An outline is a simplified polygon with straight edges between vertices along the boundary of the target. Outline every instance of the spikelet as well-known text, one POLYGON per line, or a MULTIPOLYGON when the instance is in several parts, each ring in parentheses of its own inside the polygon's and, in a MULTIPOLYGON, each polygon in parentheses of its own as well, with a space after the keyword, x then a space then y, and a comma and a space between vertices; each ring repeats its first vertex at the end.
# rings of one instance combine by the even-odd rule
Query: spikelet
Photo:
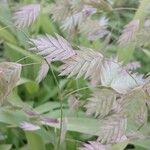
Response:
POLYGON ((34 23, 39 15, 40 11, 40 4, 29 4, 31 5, 27 5, 23 7, 22 7, 16 11, 13 15, 13 18, 12 18, 16 26, 19 28, 29 27, 30 25, 34 23))
POLYGON ((77 25, 78 26, 83 22, 90 16, 95 13, 96 13, 96 9, 90 6, 85 5, 81 11, 77 12, 76 12, 72 15, 68 16, 62 23, 62 26, 61 26, 63 30, 68 30, 66 31, 74 29, 77 25))
POLYGON ((137 31, 139 30, 140 22, 139 20, 134 20, 130 22, 125 26, 123 31, 120 37, 119 38, 118 42, 120 45, 124 45, 134 41, 136 37, 137 31))
POLYGON ((39 36, 38 38, 34 39, 30 39, 30 43, 32 47, 28 50, 36 52, 39 55, 44 57, 44 59, 45 59, 49 62, 59 60, 59 61, 67 59, 72 56, 75 55, 75 51, 74 51, 69 43, 62 37, 58 35, 55 36, 58 38, 55 38, 49 35, 45 35, 47 36, 39 36))
POLYGON ((19 81, 21 72, 21 68, 22 68, 20 64, 16 63, 8 62, 3 62, 1 63, 0 64, 0 100, 1 104, 3 104, 7 97, 15 86, 18 81, 19 81))
POLYGON ((44 63, 40 66, 40 69, 38 73, 38 75, 36 79, 36 80, 39 84, 46 76, 49 70, 49 66, 46 62, 42 62, 44 63))
POLYGON ((55 38, 49 35, 45 35, 47 36, 39 36, 38 38, 34 39, 30 39, 29 43, 31 44, 31 48, 28 50, 33 51, 44 58, 47 61, 44 61, 39 70, 38 75, 36 80, 39 82, 40 82, 45 78, 47 74, 49 69, 49 65, 46 63, 51 63, 51 61, 60 61, 65 60, 69 58, 74 55, 75 55, 75 52, 69 43, 62 37, 58 35, 55 36, 58 38, 55 38))
POLYGON ((101 128, 100 129, 100 135, 98 139, 98 141, 100 141, 102 143, 110 144, 118 142, 123 140, 124 139, 125 131, 126 133, 127 123, 127 119, 121 116, 117 115, 110 115, 112 116, 108 116, 103 122, 103 124, 101 128))
POLYGON ((101 10, 108 11, 112 11, 113 10, 111 5, 108 1, 104 0, 82 0, 86 3, 84 4, 92 5, 92 6, 101 10))
POLYGON ((76 75, 76 78, 80 78, 80 77, 84 76, 84 78, 90 78, 94 76, 92 75, 99 73, 97 74, 101 73, 99 72, 100 70, 103 57, 103 55, 101 53, 94 51, 93 50, 88 48, 83 48, 82 46, 81 51, 76 51, 76 55, 64 61, 63 60, 64 64, 60 67, 60 74, 61 76, 66 75, 68 76, 68 78, 76 75))
POLYGON ((70 95, 68 99, 68 103, 69 109, 70 112, 74 112, 78 107, 79 105, 79 101, 76 97, 75 95, 70 95))
POLYGON ((121 104, 123 108, 126 112, 127 118, 128 116, 128 121, 130 121, 130 123, 134 124, 137 128, 147 122, 147 116, 148 114, 146 106, 146 101, 145 92, 140 88, 142 87, 139 87, 134 89, 130 92, 124 97, 122 102, 121 103, 121 104))
POLYGON ((87 109, 86 114, 88 115, 92 115, 93 113, 95 117, 100 117, 102 118, 109 114, 109 113, 112 109, 113 104, 116 99, 116 95, 114 91, 113 90, 105 89, 99 89, 98 91, 98 89, 94 91, 91 98, 89 98, 89 100, 87 104, 85 105, 86 111, 87 109))
POLYGON ((81 33, 83 33, 86 37, 87 35, 88 39, 92 41, 97 40, 104 37, 105 36, 110 32, 107 29, 108 21, 109 20, 104 17, 101 18, 99 19, 101 20, 93 20, 90 18, 89 18, 84 22, 81 24, 79 28, 81 33))
POLYGON ((124 69, 133 71, 134 70, 135 70, 141 67, 141 66, 140 62, 136 61, 129 63, 125 66, 124 65, 124 69))
POLYGON ((69 16, 67 15, 71 15, 71 11, 70 8, 71 10, 71 5, 69 0, 56 0, 55 3, 54 2, 51 6, 50 12, 52 15, 53 20, 56 21, 61 21, 65 19, 67 17, 69 16))

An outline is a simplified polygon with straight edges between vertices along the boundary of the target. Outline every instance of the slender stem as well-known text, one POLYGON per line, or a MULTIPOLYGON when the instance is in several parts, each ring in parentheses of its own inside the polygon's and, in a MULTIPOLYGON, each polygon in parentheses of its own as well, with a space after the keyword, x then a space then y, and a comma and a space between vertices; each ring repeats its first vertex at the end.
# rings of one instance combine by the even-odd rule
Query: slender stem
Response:
POLYGON ((77 92, 91 88, 89 87, 82 87, 84 88, 80 88, 71 92, 64 96, 67 97, 77 92))
POLYGON ((41 63, 31 63, 27 64, 22 64, 23 68, 25 66, 35 65, 39 64, 38 65, 41 63))
POLYGON ((60 107, 61 111, 60 122, 60 129, 58 143, 58 149, 60 149, 61 141, 62 125, 63 127, 62 121, 63 123, 63 103, 62 102, 63 100, 61 92, 61 89, 58 82, 52 67, 49 62, 45 59, 46 63, 50 66, 48 67, 50 68, 55 81, 58 88, 59 97, 60 101, 60 107))
POLYGON ((26 57, 23 57, 20 59, 15 62, 18 63, 23 60, 27 58, 29 58, 29 56, 24 56, 26 57))
MULTIPOLYGON (((49 63, 46 59, 44 59, 45 61, 48 65, 51 70, 53 76, 55 81, 58 88, 60 101, 61 116, 60 123, 60 133, 58 143, 58 149, 60 149, 61 139, 62 128, 63 114, 63 108, 62 101, 61 88, 60 89, 59 84, 56 77, 54 72, 53 69, 49 63)), ((19 30, 24 34, 29 41, 31 41, 36 48, 38 50, 37 46, 33 43, 35 42, 32 42, 28 36, 23 30, 19 29, 17 30, 19 30)))
POLYGON ((0 31, 5 29, 9 27, 10 26, 6 26, 2 28, 0 28, 0 31))
POLYGON ((132 8, 124 7, 120 7, 118 8, 114 8, 113 11, 115 11, 128 10, 137 11, 137 8, 132 8))

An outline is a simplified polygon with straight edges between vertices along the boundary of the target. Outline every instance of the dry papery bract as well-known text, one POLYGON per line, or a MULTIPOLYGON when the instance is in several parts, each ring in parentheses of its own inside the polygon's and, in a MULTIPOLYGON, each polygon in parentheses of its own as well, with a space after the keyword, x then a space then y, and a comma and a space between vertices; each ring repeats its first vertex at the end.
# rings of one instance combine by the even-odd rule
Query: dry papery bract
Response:
POLYGON ((68 98, 68 104, 70 112, 74 112, 78 107, 79 106, 79 102, 78 98, 74 95, 70 95, 68 98))
POLYGON ((30 25, 34 23, 39 15, 40 11, 40 6, 41 8, 40 4, 28 4, 30 5, 26 5, 20 8, 14 12, 13 16, 12 20, 13 19, 15 25, 19 28, 29 27, 30 25))

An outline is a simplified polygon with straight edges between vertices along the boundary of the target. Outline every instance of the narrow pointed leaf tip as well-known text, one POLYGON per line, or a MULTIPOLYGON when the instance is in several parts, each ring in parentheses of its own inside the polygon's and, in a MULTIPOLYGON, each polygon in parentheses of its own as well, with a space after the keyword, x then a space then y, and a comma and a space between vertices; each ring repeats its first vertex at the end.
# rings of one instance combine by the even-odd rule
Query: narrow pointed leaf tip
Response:
POLYGON ((56 119, 47 117, 41 117, 40 121, 41 123, 41 124, 45 125, 49 125, 52 126, 50 125, 54 123, 55 124, 59 123, 60 122, 56 119))
POLYGON ((35 131, 40 129, 40 127, 38 126, 27 122, 23 122, 22 124, 21 122, 20 128, 21 128, 26 131, 35 131))
POLYGON ((79 150, 109 150, 111 147, 111 145, 105 145, 95 141, 90 141, 87 143, 83 144, 83 147, 80 147, 79 150))
POLYGON ((39 15, 40 11, 40 4, 29 4, 31 5, 27 5, 20 8, 14 12, 13 16, 12 20, 13 19, 15 25, 19 28, 29 27, 30 25, 34 23, 39 15))

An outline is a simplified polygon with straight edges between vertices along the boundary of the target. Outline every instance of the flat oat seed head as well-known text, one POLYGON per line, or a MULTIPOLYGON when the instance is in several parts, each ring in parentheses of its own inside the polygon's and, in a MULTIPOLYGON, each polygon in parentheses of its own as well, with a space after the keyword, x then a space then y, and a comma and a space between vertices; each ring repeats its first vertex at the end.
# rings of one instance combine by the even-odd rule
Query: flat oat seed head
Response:
POLYGON ((15 87, 17 82, 19 81, 22 67, 21 65, 17 63, 7 62, 4 62, 0 63, 0 101, 2 105, 4 101, 10 93, 14 87, 15 87))
POLYGON ((29 43, 31 44, 31 48, 28 50, 36 52, 37 54, 41 56, 46 60, 49 62, 54 61, 61 61, 69 58, 73 56, 74 54, 75 56, 75 52, 69 43, 62 37, 58 35, 56 35, 56 38, 53 37, 49 35, 45 35, 47 36, 40 36, 34 39, 30 39, 29 43))
POLYGON ((19 28, 29 27, 30 25, 34 23, 39 15, 40 11, 40 6, 41 8, 40 4, 29 4, 31 5, 27 5, 20 8, 14 12, 13 16, 12 20, 13 19, 15 25, 19 28))
POLYGON ((96 9, 90 6, 86 5, 85 5, 81 11, 77 12, 76 12, 73 14, 69 16, 62 22, 62 26, 61 26, 63 30, 69 30, 69 31, 71 30, 77 26, 78 26, 87 19, 87 18, 95 13, 96 13, 96 9))
POLYGON ((54 4, 53 2, 51 5, 50 13, 52 14, 52 19, 55 21, 59 21, 59 22, 64 20, 65 19, 70 15, 71 15, 71 6, 70 2, 71 4, 70 0, 56 0, 54 4))
POLYGON ((112 109, 113 108, 113 104, 116 99, 116 95, 115 91, 114 91, 110 89, 98 89, 94 91, 92 95, 88 100, 87 104, 84 106, 86 109, 86 114, 89 115, 93 115, 93 113, 95 117, 103 118, 104 117, 108 115, 112 109))
POLYGON ((48 73, 49 69, 49 65, 45 62, 44 61, 40 67, 37 78, 36 79, 37 82, 39 83, 45 78, 48 73))
POLYGON ((95 74, 99 74, 100 73, 101 63, 102 65, 103 56, 102 54, 93 50, 89 48, 86 48, 80 47, 80 51, 76 51, 76 55, 73 56, 68 59, 63 61, 64 64, 61 66, 60 67, 60 74, 61 76, 66 75, 68 76, 68 78, 75 76, 77 77, 75 78, 79 78, 83 76, 84 76, 85 80, 87 78, 92 78, 95 74))
POLYGON ((114 115, 108 116, 104 121, 103 119, 103 124, 101 128, 100 126, 100 134, 98 139, 101 143, 110 144, 116 143, 120 141, 125 140, 125 136, 124 136, 126 131, 127 125, 127 119, 122 116, 116 114, 114 115))
POLYGON ((89 40, 93 41, 96 40, 97 40, 104 37, 105 36, 109 34, 109 31, 107 30, 108 24, 108 19, 104 17, 100 18, 100 20, 94 20, 90 18, 89 18, 84 22, 80 25, 80 32, 87 36, 89 40))
POLYGON ((122 32, 121 36, 120 36, 118 41, 119 45, 124 45, 134 41, 134 40, 136 37, 137 31, 139 30, 140 22, 139 20, 134 20, 130 22, 124 27, 124 28, 122 32))

